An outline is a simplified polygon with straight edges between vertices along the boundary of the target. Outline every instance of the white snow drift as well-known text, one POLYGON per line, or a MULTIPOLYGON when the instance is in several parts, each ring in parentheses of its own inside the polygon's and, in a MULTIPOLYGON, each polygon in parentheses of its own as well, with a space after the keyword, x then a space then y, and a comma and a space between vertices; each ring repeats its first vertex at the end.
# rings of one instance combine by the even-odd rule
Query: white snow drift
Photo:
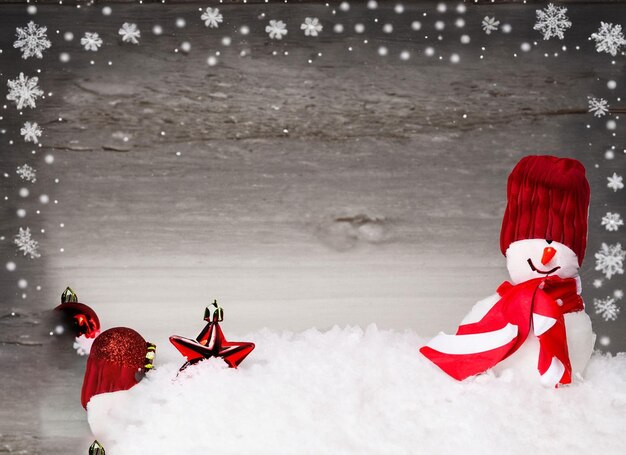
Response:
POLYGON ((384 454, 462 454, 594 453, 613 454, 626 453, 626 355, 611 356, 593 355, 584 380, 558 389, 546 389, 509 369, 496 374, 490 372, 459 384, 419 355, 418 348, 425 342, 413 333, 386 332, 370 325, 365 331, 358 328, 335 328, 325 333, 313 329, 300 334, 278 334, 265 330, 240 339, 256 342, 257 348, 237 370, 229 369, 219 358, 203 362, 176 376, 180 362, 161 365, 131 390, 95 396, 89 404, 89 422, 94 434, 111 454, 312 454, 333 453, 384 454))

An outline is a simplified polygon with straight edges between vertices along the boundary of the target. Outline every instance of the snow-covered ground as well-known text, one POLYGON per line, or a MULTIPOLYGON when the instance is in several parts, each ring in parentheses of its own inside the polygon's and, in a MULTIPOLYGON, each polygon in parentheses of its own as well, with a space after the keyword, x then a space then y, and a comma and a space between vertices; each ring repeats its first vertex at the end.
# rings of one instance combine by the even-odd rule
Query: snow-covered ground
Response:
POLYGON ((385 331, 371 325, 366 329, 337 327, 325 332, 310 330, 296 334, 265 330, 234 339, 254 341, 258 346, 237 370, 227 368, 219 359, 209 360, 187 369, 177 377, 177 371, 182 362, 165 349, 165 359, 156 358, 158 368, 131 390, 95 396, 88 406, 89 422, 93 432, 109 453, 117 455, 145 453, 158 454, 244 453, 267 454, 375 453, 472 454, 502 453, 513 454, 543 453, 564 454, 620 454, 626 451, 623 432, 626 427, 626 355, 593 357, 584 381, 558 389, 546 389, 508 370, 496 375, 490 373, 459 383, 449 378, 418 354, 417 348, 425 341, 412 332, 385 331))

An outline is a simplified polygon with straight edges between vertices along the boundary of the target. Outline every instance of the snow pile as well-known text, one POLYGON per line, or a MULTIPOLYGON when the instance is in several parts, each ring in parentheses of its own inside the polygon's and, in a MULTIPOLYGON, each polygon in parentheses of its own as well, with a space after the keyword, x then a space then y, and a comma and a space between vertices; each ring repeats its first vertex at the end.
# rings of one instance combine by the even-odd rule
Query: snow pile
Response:
POLYGON ((609 454, 626 453, 626 355, 610 356, 594 355, 584 381, 561 389, 546 389, 507 370, 496 376, 491 372, 461 383, 453 381, 417 353, 424 341, 414 334, 383 331, 371 326, 364 331, 358 328, 334 329, 324 333, 312 329, 300 334, 277 334, 266 330, 241 339, 255 342, 258 346, 237 370, 227 368, 221 360, 210 360, 189 368, 176 377, 181 362, 162 365, 131 390, 95 396, 89 404, 89 422, 94 434, 110 454, 236 454, 405 453, 526 454, 530 453, 609 454))

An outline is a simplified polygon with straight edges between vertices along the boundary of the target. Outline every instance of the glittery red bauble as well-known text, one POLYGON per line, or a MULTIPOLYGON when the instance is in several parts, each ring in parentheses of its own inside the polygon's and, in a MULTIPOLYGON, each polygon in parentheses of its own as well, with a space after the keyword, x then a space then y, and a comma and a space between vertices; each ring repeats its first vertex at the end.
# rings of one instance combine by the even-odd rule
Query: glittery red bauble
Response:
POLYGON ((87 363, 81 396, 81 401, 84 408, 94 395, 128 389, 138 383, 142 376, 143 370, 146 363, 147 344, 144 338, 138 333, 130 328, 119 327, 104 331, 96 338, 92 346, 87 363))
POLYGON ((90 357, 123 365, 128 367, 143 368, 147 349, 146 340, 138 333, 132 329, 124 327, 117 327, 102 332, 95 340, 91 348, 90 357))

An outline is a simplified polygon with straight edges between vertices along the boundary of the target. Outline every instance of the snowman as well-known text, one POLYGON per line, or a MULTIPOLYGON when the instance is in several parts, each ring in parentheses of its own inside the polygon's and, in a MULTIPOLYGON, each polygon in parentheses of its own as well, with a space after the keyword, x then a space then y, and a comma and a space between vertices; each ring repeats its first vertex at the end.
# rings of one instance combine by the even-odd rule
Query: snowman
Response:
POLYGON ((589 197, 589 187, 582 163, 572 159, 549 156, 526 156, 518 163, 509 176, 507 188, 507 204, 501 229, 500 246, 505 257, 510 280, 499 286, 495 294, 475 304, 454 335, 441 333, 420 349, 421 353, 451 377, 462 380, 492 368, 497 375, 508 369, 524 377, 533 377, 546 387, 555 387, 572 382, 572 378, 580 378, 592 354, 595 337, 581 297, 581 282, 578 272, 585 254, 589 197))

